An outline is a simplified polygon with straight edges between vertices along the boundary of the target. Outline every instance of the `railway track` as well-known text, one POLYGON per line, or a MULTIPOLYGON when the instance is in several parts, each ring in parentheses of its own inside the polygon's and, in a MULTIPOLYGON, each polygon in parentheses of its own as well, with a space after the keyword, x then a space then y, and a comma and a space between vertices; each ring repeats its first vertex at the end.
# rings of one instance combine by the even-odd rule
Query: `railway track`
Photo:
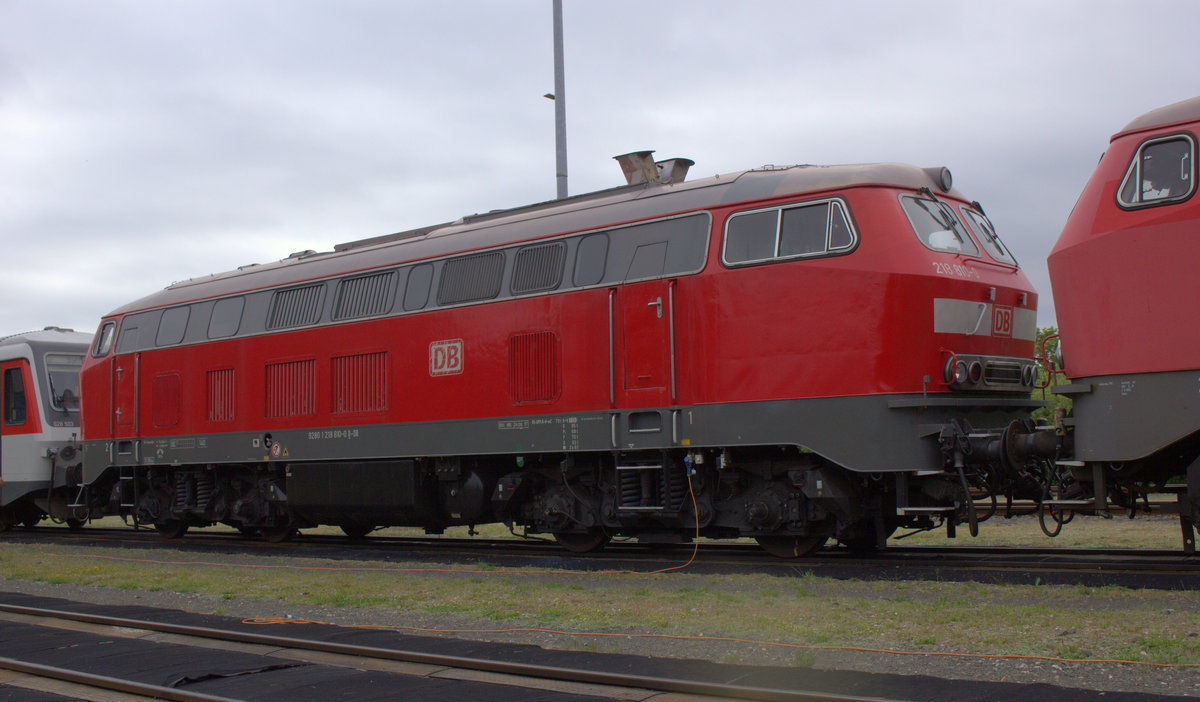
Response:
POLYGON ((1176 590, 1200 589, 1200 559, 1178 551, 1087 548, 1030 548, 971 546, 921 546, 893 547, 866 555, 840 548, 827 548, 809 557, 794 560, 772 559, 753 544, 702 542, 696 549, 691 545, 651 546, 635 543, 614 543, 603 552, 579 556, 567 553, 553 543, 504 539, 375 536, 353 542, 342 536, 311 534, 281 545, 249 540, 233 532, 193 532, 183 539, 166 541, 151 530, 91 529, 72 531, 65 528, 41 527, 28 530, 15 530, 0 537, 13 542, 57 543, 104 548, 160 548, 189 553, 228 553, 384 562, 406 561, 473 564, 483 562, 490 566, 570 571, 624 571, 649 573, 669 570, 700 574, 756 573, 786 577, 802 575, 881 580, 957 580, 1015 584, 1117 585, 1140 588, 1176 590))
MULTIPOLYGON (((587 700, 645 700, 670 692, 673 700, 732 699, 790 702, 853 702, 880 698, 715 680, 687 679, 597 668, 574 668, 494 657, 463 655, 282 635, 283 625, 255 627, 252 621, 233 627, 209 626, 4 603, 0 603, 0 633, 9 628, 8 640, 16 633, 34 641, 32 630, 62 629, 81 638, 72 663, 47 663, 10 646, 0 660, 0 669, 98 690, 184 702, 208 702, 251 698, 262 681, 254 677, 296 666, 326 666, 334 676, 348 669, 520 688, 513 695, 494 694, 487 699, 524 699, 529 690, 541 690, 538 699, 587 700), (166 685, 146 681, 156 675, 149 664, 135 674, 121 673, 99 674, 89 660, 86 636, 99 637, 107 647, 118 648, 121 642, 132 642, 148 650, 142 658, 151 659, 156 645, 194 649, 195 668, 203 671, 206 650, 236 651, 246 655, 247 671, 235 674, 209 674, 166 685), (227 684, 207 692, 185 686, 204 688, 203 681, 220 677, 231 679, 241 676, 247 678, 241 692, 227 684), (263 657, 276 663, 263 665, 263 657)), ((181 651, 175 650, 164 658, 177 659, 181 651)))

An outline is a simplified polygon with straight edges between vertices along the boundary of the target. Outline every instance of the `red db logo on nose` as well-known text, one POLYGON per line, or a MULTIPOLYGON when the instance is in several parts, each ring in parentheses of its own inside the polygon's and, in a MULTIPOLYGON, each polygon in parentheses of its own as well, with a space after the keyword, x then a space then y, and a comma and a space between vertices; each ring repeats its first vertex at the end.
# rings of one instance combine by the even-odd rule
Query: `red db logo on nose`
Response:
POLYGON ((1012 335, 1013 327, 1013 319, 1014 313, 1012 307, 995 306, 993 312, 992 336, 1008 337, 1012 335))

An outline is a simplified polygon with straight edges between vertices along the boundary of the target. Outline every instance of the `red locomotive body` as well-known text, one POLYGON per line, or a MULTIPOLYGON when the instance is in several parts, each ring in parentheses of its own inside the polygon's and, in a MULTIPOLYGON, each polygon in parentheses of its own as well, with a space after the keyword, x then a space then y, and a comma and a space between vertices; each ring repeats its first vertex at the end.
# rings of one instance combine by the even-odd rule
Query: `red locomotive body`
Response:
POLYGON ((83 370, 84 483, 170 536, 193 524, 222 522, 279 537, 307 524, 334 523, 355 535, 381 525, 445 526, 500 521, 554 534, 570 549, 590 550, 617 533, 664 540, 749 535, 777 553, 801 553, 834 536, 851 545, 874 545, 898 526, 964 518, 968 484, 1012 491, 1012 479, 961 459, 970 424, 1003 426, 1029 410, 1036 296, 980 209, 951 188, 948 171, 895 165, 771 168, 683 183, 674 164, 655 164, 642 154, 626 158, 635 180, 625 187, 345 245, 176 285, 105 316, 83 370))
POLYGON ((1200 295, 1200 281, 1192 268, 1200 252, 1200 198, 1195 197, 1196 148, 1200 125, 1200 97, 1143 114, 1115 135, 1080 198, 1048 260, 1063 345, 1064 369, 1073 382, 1059 391, 1073 397, 1074 453, 1079 468, 1101 468, 1094 493, 1103 498, 1106 492, 1126 506, 1186 470, 1192 498, 1181 500, 1187 546, 1195 548, 1189 520, 1200 516, 1200 394, 1200 330, 1189 307, 1200 295))

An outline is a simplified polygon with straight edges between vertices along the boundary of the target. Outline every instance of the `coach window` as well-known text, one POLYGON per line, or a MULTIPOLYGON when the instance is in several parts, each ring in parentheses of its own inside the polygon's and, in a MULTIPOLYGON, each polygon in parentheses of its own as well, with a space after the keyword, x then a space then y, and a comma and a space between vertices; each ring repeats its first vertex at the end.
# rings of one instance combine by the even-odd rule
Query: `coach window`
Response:
POLYGON ((105 322, 98 334, 93 350, 93 356, 98 358, 106 355, 111 348, 116 327, 115 321, 105 322))
POLYGON ((607 234, 595 234, 587 236, 580 240, 577 251, 573 280, 574 286, 583 287, 598 284, 603 280, 606 268, 609 241, 607 234))
POLYGON ((10 426, 23 425, 26 420, 26 398, 21 367, 16 367, 4 370, 4 424, 10 426))
POLYGON ((1195 146, 1191 136, 1177 135, 1148 141, 1140 146, 1128 168, 1118 194, 1119 205, 1130 208, 1156 205, 1183 200, 1192 195, 1195 178, 1195 146))
POLYGON ((409 270, 403 305, 405 311, 414 311, 423 309, 428 301, 433 273, 433 268, 431 264, 420 264, 409 270))
POLYGON ((208 334, 209 339, 216 339, 230 337, 236 334, 239 330, 244 306, 244 298, 240 296, 220 300, 215 303, 209 323, 208 334))
POLYGON ((934 250, 975 256, 979 254, 977 247, 949 206, 933 198, 905 195, 900 198, 902 207, 919 239, 927 247, 934 250))

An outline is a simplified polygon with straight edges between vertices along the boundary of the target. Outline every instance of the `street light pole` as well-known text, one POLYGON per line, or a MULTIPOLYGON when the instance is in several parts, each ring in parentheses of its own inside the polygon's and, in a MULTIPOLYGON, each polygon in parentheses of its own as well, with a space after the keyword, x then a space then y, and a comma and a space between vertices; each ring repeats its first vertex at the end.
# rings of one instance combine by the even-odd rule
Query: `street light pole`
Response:
POLYGON ((555 105, 556 165, 557 198, 562 199, 568 197, 567 173, 565 94, 562 6, 562 0, 553 0, 554 88, 553 100, 555 105))

